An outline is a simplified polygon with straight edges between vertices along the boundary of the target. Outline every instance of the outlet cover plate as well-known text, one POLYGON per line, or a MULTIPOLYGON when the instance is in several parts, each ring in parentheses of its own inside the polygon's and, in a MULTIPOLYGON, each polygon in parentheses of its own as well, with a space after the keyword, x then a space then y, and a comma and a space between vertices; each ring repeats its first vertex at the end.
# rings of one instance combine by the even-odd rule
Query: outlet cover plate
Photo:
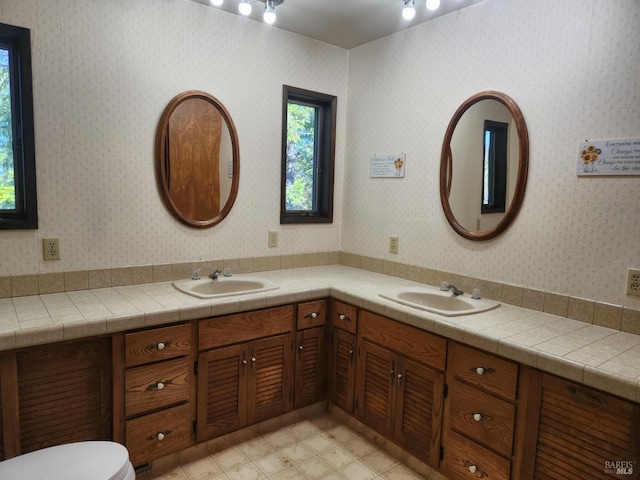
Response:
POLYGON ((640 269, 628 268, 627 285, 627 292, 626 290, 627 295, 631 295, 640 296, 640 269))
POLYGON ((53 237, 46 237, 42 239, 43 245, 43 257, 45 261, 54 260, 60 260, 60 245, 59 238, 53 237))

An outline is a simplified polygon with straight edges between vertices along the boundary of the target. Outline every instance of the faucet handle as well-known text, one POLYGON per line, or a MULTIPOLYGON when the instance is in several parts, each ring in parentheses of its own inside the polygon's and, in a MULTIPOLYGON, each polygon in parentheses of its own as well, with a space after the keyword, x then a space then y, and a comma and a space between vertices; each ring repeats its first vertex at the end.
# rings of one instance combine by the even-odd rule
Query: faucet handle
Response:
POLYGON ((225 266, 223 275, 226 277, 231 277, 232 275, 231 269, 230 267, 226 267, 225 266))
POLYGON ((443 281, 440 286, 440 290, 443 291, 448 291, 449 289, 449 283, 445 281, 443 281))
POLYGON ((200 280, 201 278, 200 273, 200 269, 195 269, 192 274, 191 280, 200 280))

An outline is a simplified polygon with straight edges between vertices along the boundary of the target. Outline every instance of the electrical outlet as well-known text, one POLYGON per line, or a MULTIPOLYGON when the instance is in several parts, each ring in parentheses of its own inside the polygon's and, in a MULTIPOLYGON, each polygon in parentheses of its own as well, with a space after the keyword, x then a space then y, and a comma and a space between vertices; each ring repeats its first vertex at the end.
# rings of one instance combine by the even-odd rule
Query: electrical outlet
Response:
POLYGON ((273 248, 278 247, 278 231, 269 231, 268 242, 268 246, 269 248, 273 248))
POLYGON ((628 268, 627 288, 627 292, 626 290, 627 295, 631 295, 640 296, 640 269, 628 268))
POLYGON ((390 247, 389 249, 390 253, 394 254, 398 254, 399 246, 399 237, 395 236, 391 236, 390 239, 390 247))
POLYGON ((59 238, 52 237, 43 238, 43 256, 44 260, 60 260, 60 245, 59 238))

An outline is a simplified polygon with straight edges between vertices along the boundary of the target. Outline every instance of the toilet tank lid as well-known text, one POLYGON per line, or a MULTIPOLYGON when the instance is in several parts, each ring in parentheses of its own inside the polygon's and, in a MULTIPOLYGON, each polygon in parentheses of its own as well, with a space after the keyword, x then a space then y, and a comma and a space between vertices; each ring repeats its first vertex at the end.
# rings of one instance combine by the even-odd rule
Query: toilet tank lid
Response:
POLYGON ((108 441, 89 441, 72 443, 46 448, 32 452, 0 462, 0 479, 5 480, 121 480, 129 469, 130 465, 128 451, 123 445, 108 441))

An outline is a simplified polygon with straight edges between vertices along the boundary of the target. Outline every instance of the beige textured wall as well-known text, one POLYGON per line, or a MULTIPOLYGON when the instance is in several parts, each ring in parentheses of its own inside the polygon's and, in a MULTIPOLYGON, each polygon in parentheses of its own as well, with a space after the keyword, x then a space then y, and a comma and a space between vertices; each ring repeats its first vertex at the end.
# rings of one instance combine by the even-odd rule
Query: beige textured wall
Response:
POLYGON ((339 250, 348 59, 348 51, 302 37, 187 0, 0 0, 0 21, 32 29, 38 197, 40 222, 39 231, 0 231, 0 276, 139 265, 173 263, 224 258, 281 255, 339 250), (207 91, 224 104, 236 124, 240 141, 241 175, 238 197, 230 216, 213 229, 191 230, 174 220, 163 206, 155 185, 153 148, 156 125, 165 106, 177 93, 194 89, 207 91), (335 223, 327 226, 279 226, 281 116, 283 83, 338 96, 338 120, 335 223), (61 262, 42 262, 41 237, 60 236, 62 256, 61 262), (268 230, 280 230, 280 248, 267 248, 268 230))
POLYGON ((587 139, 640 137, 640 2, 634 0, 489 0, 350 51, 349 86, 349 111, 342 247, 343 251, 638 308, 640 298, 625 296, 626 267, 640 267, 640 178, 576 177, 578 143, 587 139), (438 177, 441 145, 447 125, 460 103, 482 90, 501 90, 517 102, 525 117, 530 135, 530 171, 524 205, 515 223, 501 238, 481 243, 464 240, 449 227, 440 206, 438 177), (367 173, 371 155, 406 152, 406 176, 402 179, 371 179, 367 173), (389 235, 399 235, 400 254, 388 254, 389 235))

